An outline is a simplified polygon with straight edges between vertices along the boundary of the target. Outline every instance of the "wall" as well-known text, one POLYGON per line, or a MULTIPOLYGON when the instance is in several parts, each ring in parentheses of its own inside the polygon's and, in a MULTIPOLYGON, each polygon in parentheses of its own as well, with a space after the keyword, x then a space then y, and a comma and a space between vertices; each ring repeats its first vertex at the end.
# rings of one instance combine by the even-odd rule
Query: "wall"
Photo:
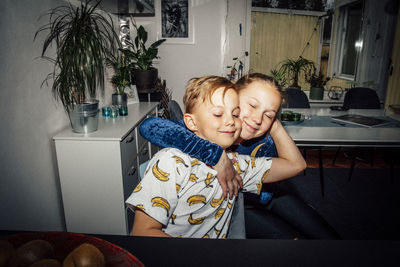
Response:
MULTIPOLYGON (((69 126, 69 121, 61 105, 55 101, 50 89, 45 85, 41 88, 42 81, 53 68, 49 62, 36 58, 40 55, 44 34, 33 43, 34 33, 46 20, 38 21, 38 17, 47 10, 67 2, 60 0, 2 0, 0 4, 1 15, 0 31, 3 37, 0 49, 0 111, 2 115, 2 130, 0 134, 1 149, 0 156, 0 229, 60 231, 65 229, 63 211, 54 145, 52 137, 62 129, 69 126)), ((224 56, 225 51, 224 44, 228 35, 225 26, 229 2, 234 3, 235 8, 241 8, 240 0, 213 1, 209 0, 192 0, 192 5, 195 33, 195 44, 163 44, 159 50, 160 60, 157 66, 160 76, 167 81, 167 86, 172 89, 174 98, 182 105, 182 99, 187 81, 192 77, 210 74, 225 75, 224 58, 230 58, 235 55, 224 56)), ((149 42, 156 40, 156 18, 138 18, 138 24, 143 24, 149 31, 149 42)), ((108 84, 106 92, 99 106, 110 103, 112 90, 108 84)), ((235 51, 234 42, 229 46, 235 51)), ((79 2, 72 0, 73 5, 79 2)))
POLYGON ((63 213, 52 136, 69 123, 61 105, 57 104, 53 99, 50 89, 45 86, 41 87, 42 81, 51 70, 51 65, 47 62, 36 58, 40 55, 42 38, 33 43, 33 37, 35 32, 41 24, 37 20, 40 14, 63 1, 43 0, 34 1, 24 0, 6 0, 0 2, 1 17, 0 30, 2 37, 2 44, 0 50, 1 63, 0 68, 0 111, 2 115, 2 130, 0 134, 1 149, 0 156, 0 229, 35 230, 60 230, 64 229, 63 213))

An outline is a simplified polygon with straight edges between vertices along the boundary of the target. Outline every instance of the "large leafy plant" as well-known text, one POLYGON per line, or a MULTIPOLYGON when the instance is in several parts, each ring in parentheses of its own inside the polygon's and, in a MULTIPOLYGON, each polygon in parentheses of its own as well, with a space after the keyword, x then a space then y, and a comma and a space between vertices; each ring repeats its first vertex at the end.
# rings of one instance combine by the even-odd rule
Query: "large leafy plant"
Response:
POLYGON ((287 81, 291 83, 290 87, 300 87, 298 83, 301 74, 308 75, 313 72, 314 68, 315 70, 314 62, 306 59, 300 56, 297 60, 287 59, 280 63, 281 65, 279 72, 282 72, 286 74, 287 81))
POLYGON ((153 65, 153 60, 158 59, 158 48, 162 43, 166 41, 166 39, 160 39, 153 43, 148 47, 146 47, 146 43, 148 39, 148 34, 142 25, 138 27, 134 22, 133 25, 137 34, 133 42, 127 40, 126 43, 128 47, 121 50, 130 62, 130 66, 134 69, 147 70, 151 69, 153 65))
POLYGON ((96 97, 97 89, 104 93, 104 87, 105 59, 116 51, 118 42, 118 37, 114 30, 113 24, 110 15, 102 11, 98 7, 101 1, 83 0, 78 7, 74 7, 71 3, 54 8, 49 11, 45 15, 49 16, 49 22, 38 29, 35 35, 35 39, 40 32, 48 32, 44 42, 41 57, 55 64, 53 70, 44 81, 53 80, 52 90, 56 99, 60 100, 67 112, 71 111, 75 105, 84 103, 87 99, 96 97), (55 42, 56 53, 54 58, 45 56, 49 48, 55 42))

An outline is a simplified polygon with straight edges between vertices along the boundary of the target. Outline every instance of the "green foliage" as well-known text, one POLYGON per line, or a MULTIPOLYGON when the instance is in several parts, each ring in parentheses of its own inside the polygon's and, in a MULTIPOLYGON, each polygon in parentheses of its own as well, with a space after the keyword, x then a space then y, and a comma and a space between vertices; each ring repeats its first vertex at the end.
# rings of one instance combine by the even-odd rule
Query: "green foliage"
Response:
POLYGON ((270 72, 272 77, 273 77, 278 84, 280 88, 284 88, 286 86, 287 82, 286 75, 285 73, 281 71, 276 69, 272 69, 270 72))
POLYGON ((43 83, 47 82, 51 78, 53 81, 52 90, 56 99, 60 100, 67 112, 73 109, 75 104, 80 104, 87 100, 87 96, 94 98, 98 88, 104 93, 104 85, 105 59, 117 49, 116 44, 118 41, 118 37, 114 30, 111 17, 106 15, 102 15, 98 6, 101 1, 83 0, 80 6, 74 7, 72 4, 64 5, 52 9, 45 14, 49 17, 49 22, 39 28, 35 34, 34 41, 40 32, 48 32, 44 42, 41 57, 48 60, 54 64, 53 72, 48 74, 43 83), (56 46, 56 52, 55 59, 45 56, 48 49, 54 42, 56 46))
POLYGON ((319 88, 323 88, 330 79, 330 77, 327 77, 326 80, 324 76, 321 72, 318 74, 316 74, 316 69, 314 66, 314 71, 311 73, 306 73, 305 76, 305 80, 309 83, 311 87, 319 88))
MULTIPOLYGON (((231 59, 235 62, 234 63, 232 66, 227 66, 227 68, 231 69, 231 71, 230 75, 231 79, 234 79, 236 75, 236 73, 238 73, 240 77, 243 73, 243 68, 244 64, 242 60, 249 55, 248 51, 245 51, 243 56, 239 57, 235 57, 231 59)), ((240 78, 239 76, 238 78, 240 78)))
POLYGON ((302 57, 299 57, 297 60, 287 59, 280 63, 281 65, 279 72, 281 72, 285 73, 288 82, 292 82, 291 83, 290 87, 299 87, 298 83, 300 75, 303 73, 305 76, 311 74, 315 68, 315 66, 313 62, 302 57))
POLYGON ((148 47, 146 47, 146 43, 148 38, 148 34, 144 27, 142 26, 137 27, 135 23, 132 23, 135 29, 137 34, 135 38, 133 43, 129 41, 126 41, 128 48, 120 49, 130 63, 130 67, 134 69, 147 70, 153 67, 153 60, 158 58, 158 48, 162 43, 166 41, 166 39, 161 39, 153 43, 148 47))
POLYGON ((121 95, 124 94, 124 90, 127 85, 130 84, 131 78, 131 70, 129 66, 129 64, 125 56, 121 53, 117 53, 117 55, 111 55, 107 60, 107 64, 113 68, 114 72, 114 73, 110 81, 116 90, 117 93, 121 95))

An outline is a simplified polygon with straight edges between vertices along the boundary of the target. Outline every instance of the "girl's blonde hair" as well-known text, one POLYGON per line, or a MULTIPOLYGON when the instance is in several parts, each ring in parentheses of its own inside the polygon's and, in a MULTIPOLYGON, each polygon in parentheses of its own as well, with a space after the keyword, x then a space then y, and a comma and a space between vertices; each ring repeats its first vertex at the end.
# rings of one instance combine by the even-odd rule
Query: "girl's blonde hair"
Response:
POLYGON ((200 101, 203 103, 208 99, 211 103, 211 98, 214 92, 221 87, 224 88, 223 97, 228 89, 232 89, 237 91, 237 86, 229 80, 223 77, 210 75, 206 76, 195 78, 190 79, 187 85, 183 100, 185 111, 185 113, 191 113, 196 104, 200 101))
POLYGON ((257 81, 266 83, 276 88, 278 92, 282 95, 282 91, 279 85, 275 80, 273 77, 260 73, 250 73, 242 77, 236 82, 236 87, 237 85, 239 92, 242 88, 243 89, 249 85, 250 84, 257 81))

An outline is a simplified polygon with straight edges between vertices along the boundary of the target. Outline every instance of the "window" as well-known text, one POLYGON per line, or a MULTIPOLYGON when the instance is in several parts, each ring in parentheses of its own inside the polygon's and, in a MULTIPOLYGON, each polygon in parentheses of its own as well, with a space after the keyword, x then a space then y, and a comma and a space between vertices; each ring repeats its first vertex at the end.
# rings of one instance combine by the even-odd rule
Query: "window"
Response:
POLYGON ((338 35, 337 51, 336 70, 336 75, 342 78, 354 79, 356 75, 358 57, 361 51, 362 47, 361 26, 362 28, 362 2, 357 2, 340 8, 338 35))

